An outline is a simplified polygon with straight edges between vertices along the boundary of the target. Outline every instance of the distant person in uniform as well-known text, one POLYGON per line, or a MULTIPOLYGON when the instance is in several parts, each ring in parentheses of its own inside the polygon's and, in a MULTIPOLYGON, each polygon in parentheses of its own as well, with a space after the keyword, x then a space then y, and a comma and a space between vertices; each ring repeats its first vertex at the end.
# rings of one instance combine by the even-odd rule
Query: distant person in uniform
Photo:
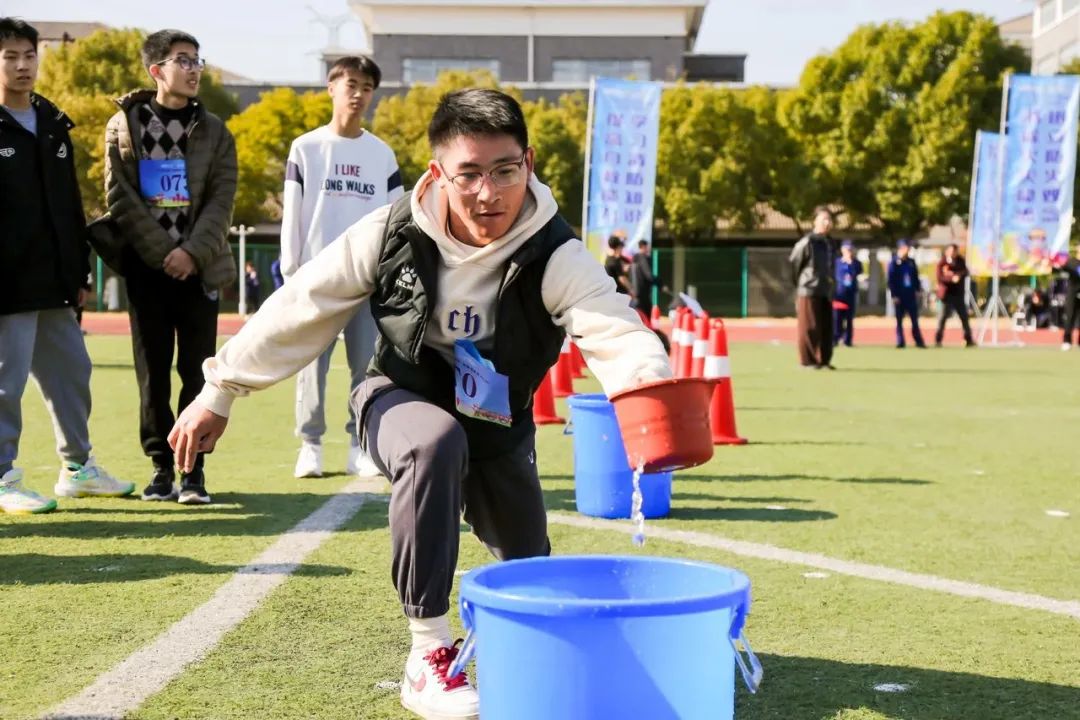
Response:
POLYGON ((896 348, 904 348, 906 344, 903 329, 903 320, 905 316, 910 317, 912 338, 918 348, 926 347, 919 325, 919 306, 921 298, 921 288, 918 269, 914 259, 910 257, 910 244, 908 240, 902 239, 897 242, 897 250, 890 263, 888 274, 888 285, 895 311, 896 325, 896 348))
POLYGON ((853 243, 846 239, 841 245, 841 256, 838 260, 836 266, 834 304, 834 346, 842 343, 849 348, 853 345, 853 326, 858 296, 858 278, 863 272, 862 263, 854 256, 853 243))

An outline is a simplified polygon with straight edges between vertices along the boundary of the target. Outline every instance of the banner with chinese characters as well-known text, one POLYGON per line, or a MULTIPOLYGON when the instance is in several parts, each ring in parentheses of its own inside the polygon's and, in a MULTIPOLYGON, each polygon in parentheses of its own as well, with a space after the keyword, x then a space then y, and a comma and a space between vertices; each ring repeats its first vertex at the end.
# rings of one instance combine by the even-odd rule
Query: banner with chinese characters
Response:
POLYGON ((978 130, 976 138, 968 239, 966 258, 968 269, 973 276, 991 275, 993 271, 992 255, 996 249, 994 241, 997 221, 996 215, 1000 197, 1000 134, 978 130))
POLYGON ((637 241, 646 240, 651 244, 652 235, 661 88, 661 83, 596 78, 592 98, 592 119, 588 176, 585 238, 587 246, 594 250, 606 247, 607 238, 614 233, 623 236, 628 251, 636 251, 637 241))
POLYGON ((1009 75, 1006 95, 1007 101, 1006 134, 1003 140, 1003 161, 1000 236, 1001 242, 999 272, 1003 275, 1033 275, 1050 274, 1054 260, 1063 261, 1067 256, 1073 209, 1073 193, 1077 146, 1077 123, 1080 106, 1080 76, 1037 76, 1009 75))

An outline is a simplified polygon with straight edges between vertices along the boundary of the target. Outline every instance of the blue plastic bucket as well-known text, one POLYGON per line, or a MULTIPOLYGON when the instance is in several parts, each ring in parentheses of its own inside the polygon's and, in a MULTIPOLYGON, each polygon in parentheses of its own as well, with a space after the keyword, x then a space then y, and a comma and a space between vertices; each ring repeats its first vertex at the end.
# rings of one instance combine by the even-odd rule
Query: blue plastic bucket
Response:
POLYGON ((460 595, 461 614, 468 634, 452 673, 465 666, 475 652, 481 717, 485 720, 587 720, 614 718, 728 720, 733 717, 735 665, 739 667, 750 690, 755 693, 762 676, 761 667, 741 632, 751 603, 749 578, 738 571, 706 563, 654 557, 563 556, 510 561, 473 569, 462 579, 460 595), (736 639, 742 640, 751 665, 746 664, 736 645, 736 639))
MULTIPOLYGON (((603 394, 581 394, 568 397, 567 402, 570 409, 574 449, 575 498, 578 511, 589 516, 607 518, 631 518, 633 484, 632 479, 633 471, 629 466, 622 436, 613 406, 603 394)), ((641 475, 642 511, 646 518, 666 517, 670 511, 672 488, 672 472, 641 475)))

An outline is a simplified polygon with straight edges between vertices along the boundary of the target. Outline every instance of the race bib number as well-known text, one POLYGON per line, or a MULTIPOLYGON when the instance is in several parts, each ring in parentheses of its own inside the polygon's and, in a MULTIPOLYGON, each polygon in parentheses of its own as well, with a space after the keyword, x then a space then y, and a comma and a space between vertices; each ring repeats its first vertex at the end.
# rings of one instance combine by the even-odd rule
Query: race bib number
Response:
POLYGON ((455 400, 457 410, 464 415, 510 428, 512 421, 512 417, 509 404, 509 382, 507 376, 497 373, 491 363, 483 358, 473 343, 468 340, 456 340, 455 345, 455 400))
POLYGON ((905 275, 903 280, 903 284, 905 288, 911 288, 912 286, 912 280, 910 276, 909 275, 905 275))
POLYGON ((185 159, 141 159, 139 163, 140 187, 141 194, 150 206, 160 208, 168 208, 187 207, 191 204, 187 181, 186 164, 185 159))
POLYGON ((848 288, 852 287, 853 282, 851 273, 845 273, 843 282, 844 286, 848 288))

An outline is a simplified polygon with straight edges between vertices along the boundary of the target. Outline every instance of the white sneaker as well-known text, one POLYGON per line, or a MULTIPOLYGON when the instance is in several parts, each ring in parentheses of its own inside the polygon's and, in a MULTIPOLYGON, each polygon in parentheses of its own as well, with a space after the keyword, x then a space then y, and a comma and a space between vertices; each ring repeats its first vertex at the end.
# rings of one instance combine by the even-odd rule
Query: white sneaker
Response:
POLYGON ((382 473, 373 461, 368 453, 364 451, 362 447, 358 445, 350 446, 346 469, 346 473, 350 475, 356 475, 362 477, 372 477, 381 476, 382 473))
POLYGON ((437 647, 425 653, 418 651, 411 652, 406 664, 401 694, 402 705, 426 720, 477 720, 479 716, 479 700, 477 692, 469 683, 464 671, 451 679, 446 675, 458 652, 457 643, 450 647, 437 647))
POLYGON ((135 483, 122 481, 112 476, 103 468, 98 466, 94 458, 90 457, 85 464, 69 463, 62 465, 54 490, 57 495, 67 497, 85 497, 90 496, 121 497, 129 495, 135 490, 135 483))
POLYGON ((1070 343, 1062 343, 1061 347, 1061 351, 1069 351, 1072 347, 1070 343))
POLYGON ((0 476, 0 511, 12 514, 33 514, 46 513, 56 509, 57 505, 56 500, 43 497, 35 492, 25 488, 22 484, 22 469, 14 468, 0 476))
POLYGON ((322 449, 321 445, 304 442, 301 446, 294 471, 294 477, 299 478, 322 477, 323 473, 322 468, 322 449))

